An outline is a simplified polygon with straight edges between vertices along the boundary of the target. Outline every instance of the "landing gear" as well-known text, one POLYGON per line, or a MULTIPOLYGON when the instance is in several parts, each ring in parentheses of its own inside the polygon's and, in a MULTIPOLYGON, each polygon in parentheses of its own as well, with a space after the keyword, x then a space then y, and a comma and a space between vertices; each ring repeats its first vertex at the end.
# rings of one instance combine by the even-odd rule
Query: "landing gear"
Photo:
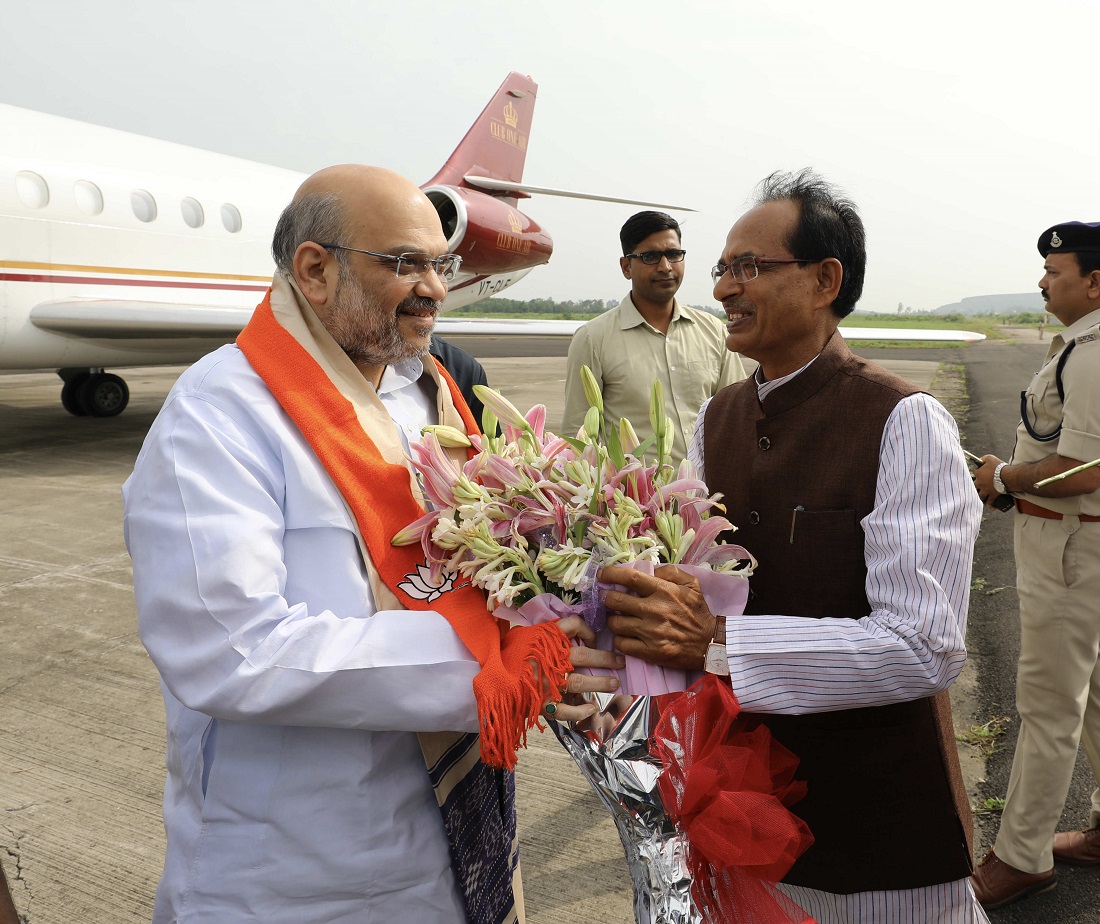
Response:
POLYGON ((79 399, 79 391, 83 384, 90 378, 91 374, 86 371, 64 370, 60 373, 64 379, 64 372, 73 372, 72 377, 65 379, 61 394, 61 401, 64 409, 74 416, 85 416, 86 412, 81 405, 79 399))
POLYGON ((126 407, 129 397, 128 389, 123 379, 116 375, 107 373, 102 370, 72 369, 61 369, 58 373, 64 381, 61 397, 63 408, 75 416, 111 417, 120 414, 126 407))

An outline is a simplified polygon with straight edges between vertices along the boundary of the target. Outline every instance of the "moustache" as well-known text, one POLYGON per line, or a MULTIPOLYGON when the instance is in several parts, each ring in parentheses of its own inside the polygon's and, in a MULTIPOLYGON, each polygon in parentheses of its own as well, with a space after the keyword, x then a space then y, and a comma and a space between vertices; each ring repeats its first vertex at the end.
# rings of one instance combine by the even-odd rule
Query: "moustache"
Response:
POLYGON ((410 294, 398 304, 396 311, 399 313, 410 309, 429 310, 438 313, 442 307, 442 303, 427 297, 410 294))

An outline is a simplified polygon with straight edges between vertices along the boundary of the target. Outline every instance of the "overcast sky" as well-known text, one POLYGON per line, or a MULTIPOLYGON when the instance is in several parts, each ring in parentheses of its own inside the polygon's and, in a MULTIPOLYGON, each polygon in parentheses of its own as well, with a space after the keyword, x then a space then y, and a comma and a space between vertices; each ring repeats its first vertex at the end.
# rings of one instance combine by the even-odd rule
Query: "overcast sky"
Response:
MULTIPOLYGON (((386 165, 423 184, 434 174, 511 69, 531 75, 539 86, 525 177, 532 184, 688 205, 699 213, 681 214, 688 265, 680 299, 691 304, 712 304, 709 269, 756 182, 775 169, 815 168, 846 191, 861 209, 868 235, 869 263, 862 308, 895 311, 899 302, 923 311, 972 295, 1034 291, 1042 266, 1034 242, 1045 227, 1064 220, 1100 220, 1100 121, 1097 117, 1098 0, 924 0, 916 3, 705 0, 541 3, 290 0, 40 0, 30 3, 2 0, 0 102, 78 118, 302 171, 349 160, 386 165)), ((620 298, 628 288, 618 269, 618 229, 633 207, 538 197, 523 206, 556 240, 553 261, 508 291, 515 298, 620 298)))

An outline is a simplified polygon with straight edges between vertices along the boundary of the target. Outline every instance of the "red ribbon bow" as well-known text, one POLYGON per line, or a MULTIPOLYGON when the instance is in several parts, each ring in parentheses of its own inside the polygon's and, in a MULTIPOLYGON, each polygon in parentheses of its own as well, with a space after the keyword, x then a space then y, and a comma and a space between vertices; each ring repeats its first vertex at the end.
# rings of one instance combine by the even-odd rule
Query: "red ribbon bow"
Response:
POLYGON ((793 780, 799 759, 771 737, 770 731, 762 724, 750 729, 739 717, 740 707, 731 689, 709 673, 680 696, 670 697, 654 733, 654 748, 664 767, 658 786, 667 811, 687 840, 693 899, 708 922, 751 924, 804 924, 813 920, 774 887, 814 839, 805 823, 786 808, 806 795, 806 783, 793 780))

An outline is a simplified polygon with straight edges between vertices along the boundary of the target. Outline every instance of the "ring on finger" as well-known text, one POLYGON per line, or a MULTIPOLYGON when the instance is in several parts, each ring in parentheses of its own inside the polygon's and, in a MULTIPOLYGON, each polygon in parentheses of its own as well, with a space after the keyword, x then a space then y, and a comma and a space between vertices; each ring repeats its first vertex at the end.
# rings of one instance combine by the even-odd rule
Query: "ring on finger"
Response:
POLYGON ((544 705, 543 710, 547 716, 552 717, 556 714, 557 708, 556 704, 553 702, 549 702, 544 705))

